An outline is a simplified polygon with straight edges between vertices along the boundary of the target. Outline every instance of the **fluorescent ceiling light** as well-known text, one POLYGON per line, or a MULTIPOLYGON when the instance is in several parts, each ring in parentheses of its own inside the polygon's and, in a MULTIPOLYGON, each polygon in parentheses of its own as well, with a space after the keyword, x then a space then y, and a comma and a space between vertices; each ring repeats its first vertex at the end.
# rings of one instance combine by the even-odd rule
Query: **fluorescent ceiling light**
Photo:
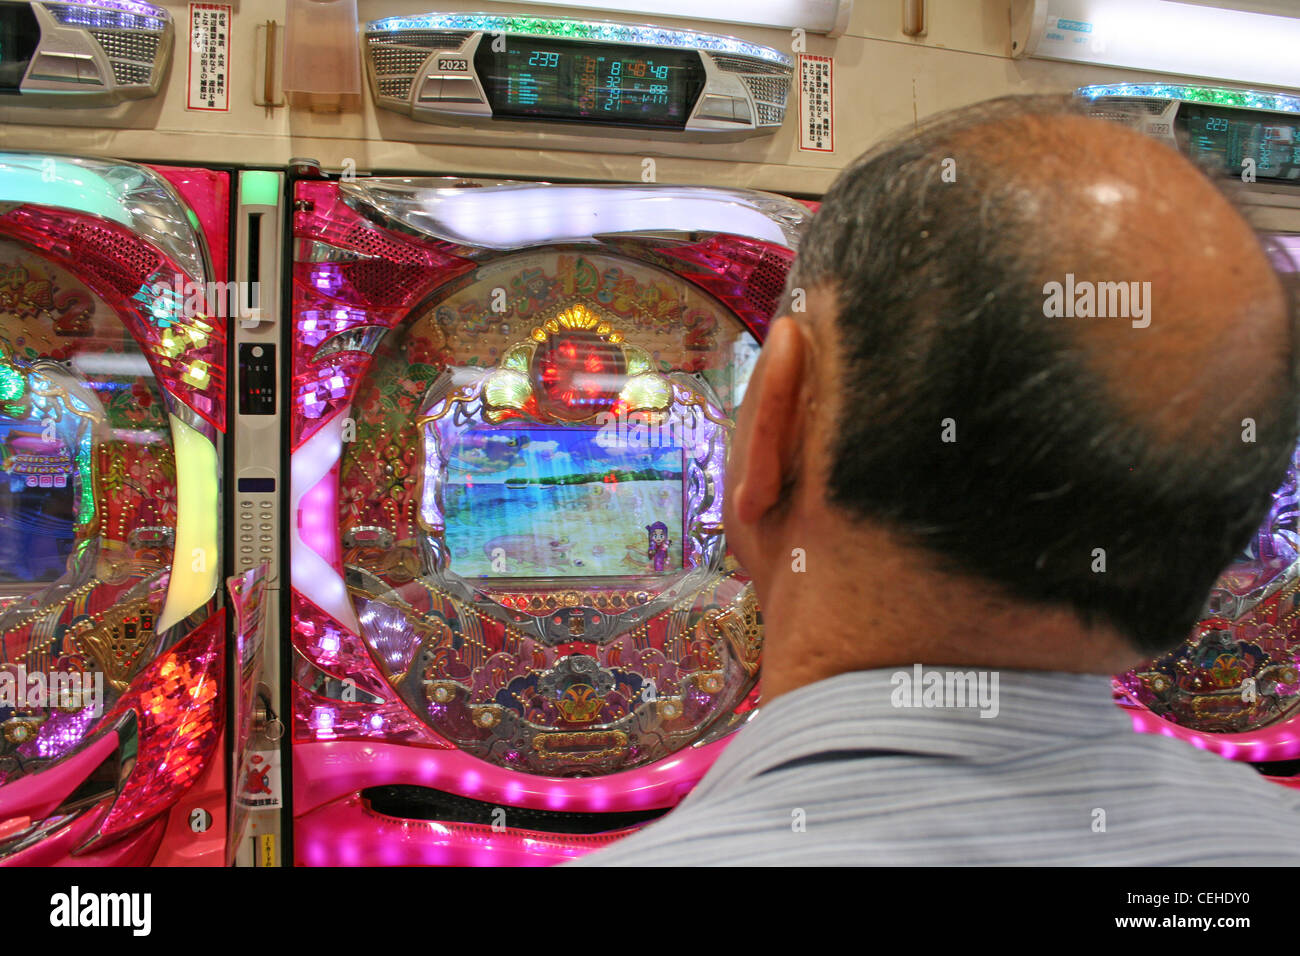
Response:
POLYGON ((1300 88, 1300 18, 1262 14, 1165 0, 1024 0, 1013 12, 1013 54, 1191 76, 1217 78, 1289 89, 1300 88))
MULTIPOLYGON (((698 0, 560 0, 560 6, 609 12, 682 18, 788 29, 801 28, 807 32, 839 36, 847 28, 854 0, 733 0, 729 3, 702 3, 698 0)), ((523 3, 557 6, 554 0, 518 0, 523 3)))

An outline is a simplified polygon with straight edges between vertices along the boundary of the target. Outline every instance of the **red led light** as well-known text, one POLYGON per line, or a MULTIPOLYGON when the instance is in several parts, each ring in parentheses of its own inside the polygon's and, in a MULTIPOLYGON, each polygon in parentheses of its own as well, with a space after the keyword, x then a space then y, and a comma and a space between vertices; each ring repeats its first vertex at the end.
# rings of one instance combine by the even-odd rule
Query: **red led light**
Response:
POLYGON ((119 701, 108 721, 132 707, 139 721, 139 744, 135 766, 100 830, 106 836, 122 833, 170 808, 204 771, 216 750, 223 724, 225 613, 223 608, 142 672, 119 701))
POLYGON ((590 418, 614 406, 625 381, 625 361, 621 348, 590 332, 570 330, 552 336, 538 346, 533 358, 533 375, 539 406, 547 413, 562 420, 575 421, 590 418))

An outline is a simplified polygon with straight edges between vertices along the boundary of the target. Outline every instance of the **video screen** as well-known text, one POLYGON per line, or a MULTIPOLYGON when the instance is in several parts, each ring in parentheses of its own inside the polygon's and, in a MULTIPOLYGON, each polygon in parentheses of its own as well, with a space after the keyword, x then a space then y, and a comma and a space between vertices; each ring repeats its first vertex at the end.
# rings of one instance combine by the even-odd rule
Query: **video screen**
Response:
POLYGON ((683 568, 683 452, 680 446, 651 447, 607 441, 598 428, 477 427, 465 431, 448 451, 448 469, 443 488, 446 543, 450 551, 450 569, 463 578, 616 577, 667 575, 683 568))
POLYGON ((62 434, 71 423, 71 416, 66 416, 55 434, 50 434, 39 420, 17 420, 0 416, 0 582, 43 582, 57 579, 62 575, 75 540, 76 517, 74 475, 75 467, 69 437, 75 442, 75 435, 62 434))

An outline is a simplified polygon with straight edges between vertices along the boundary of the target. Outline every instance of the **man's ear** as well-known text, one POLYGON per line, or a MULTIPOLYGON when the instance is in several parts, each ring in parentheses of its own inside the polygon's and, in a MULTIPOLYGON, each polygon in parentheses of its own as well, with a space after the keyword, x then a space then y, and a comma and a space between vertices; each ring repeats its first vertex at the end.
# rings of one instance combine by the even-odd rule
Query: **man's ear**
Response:
POLYGON ((739 460, 731 463, 732 474, 739 480, 728 488, 727 494, 732 497, 735 517, 742 523, 754 524, 780 503, 782 494, 797 466, 800 448, 805 436, 800 433, 803 420, 802 402, 808 347, 802 328, 791 316, 785 314, 770 325, 758 367, 748 389, 743 412, 747 419, 746 441, 735 449, 739 460))

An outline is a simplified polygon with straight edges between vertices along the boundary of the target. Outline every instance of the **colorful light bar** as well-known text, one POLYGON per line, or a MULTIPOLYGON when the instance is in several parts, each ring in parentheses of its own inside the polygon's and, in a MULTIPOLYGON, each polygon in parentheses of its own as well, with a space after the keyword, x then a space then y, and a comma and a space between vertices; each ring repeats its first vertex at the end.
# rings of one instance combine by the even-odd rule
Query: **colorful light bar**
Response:
MULTIPOLYGON (((745 2, 702 4, 695 0, 564 0, 564 6, 611 12, 674 17, 767 27, 789 30, 799 28, 808 32, 839 36, 846 30, 853 8, 853 0, 749 0, 745 2)), ((518 0, 525 3, 554 5, 551 0, 518 0)))
POLYGON ((177 520, 172 564, 166 599, 157 623, 159 634, 183 620, 206 603, 214 594, 218 584, 220 568, 218 510, 212 506, 219 496, 217 452, 211 440, 173 414, 170 418, 175 452, 177 491, 177 520))
POLYGON ((1300 96, 1252 90, 1177 84, 1152 84, 1124 83, 1092 85, 1079 88, 1076 92, 1077 96, 1092 99, 1103 97, 1135 97, 1169 99, 1208 104, 1283 112, 1300 112, 1300 96))
POLYGON ((409 31, 413 30, 482 32, 693 49, 753 57, 789 67, 793 64, 791 57, 777 50, 737 38, 688 30, 602 21, 536 17, 516 17, 486 14, 427 14, 419 17, 391 17, 367 23, 367 32, 409 31))

